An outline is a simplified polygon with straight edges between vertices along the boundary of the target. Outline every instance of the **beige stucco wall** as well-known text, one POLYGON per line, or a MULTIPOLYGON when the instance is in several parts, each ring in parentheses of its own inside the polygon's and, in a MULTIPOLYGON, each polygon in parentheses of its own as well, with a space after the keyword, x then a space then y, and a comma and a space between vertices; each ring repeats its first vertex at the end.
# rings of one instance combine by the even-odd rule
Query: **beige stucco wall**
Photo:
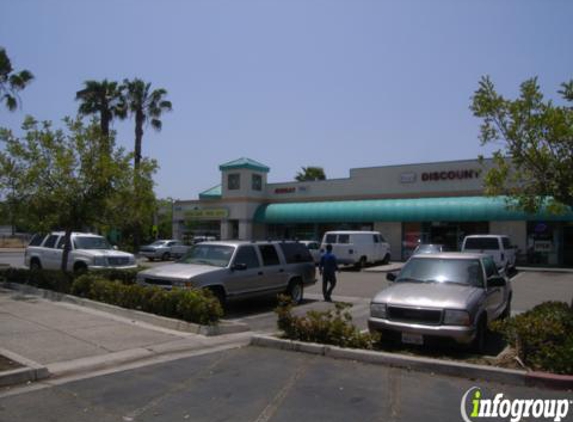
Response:
POLYGON ((505 235, 509 236, 513 244, 517 246, 519 250, 518 254, 519 253, 524 253, 526 250, 527 232, 527 223, 524 221, 490 221, 490 234, 496 234, 505 235))
POLYGON ((395 261, 400 261, 401 259, 402 226, 402 222, 375 222, 374 225, 374 230, 380 232, 386 239, 390 244, 392 260, 395 261))

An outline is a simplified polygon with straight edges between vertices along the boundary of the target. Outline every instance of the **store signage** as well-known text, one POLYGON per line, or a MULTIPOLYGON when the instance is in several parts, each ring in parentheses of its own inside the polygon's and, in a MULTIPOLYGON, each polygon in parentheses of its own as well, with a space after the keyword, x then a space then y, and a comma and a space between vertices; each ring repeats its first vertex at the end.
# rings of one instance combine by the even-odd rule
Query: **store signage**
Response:
POLYGON ((553 245, 551 241, 535 241, 534 244, 534 251, 536 252, 549 253, 553 251, 553 245))
POLYGON ((222 208, 213 208, 211 209, 202 209, 192 210, 185 212, 185 216, 190 219, 218 219, 227 218, 229 215, 229 210, 222 208))
POLYGON ((285 187, 281 188, 275 188, 274 193, 277 194, 287 194, 296 192, 296 188, 294 187, 285 187))
POLYGON ((410 172, 408 173, 402 173, 400 176, 400 183, 413 183, 416 181, 417 177, 416 173, 410 172))
POLYGON ((482 172, 482 170, 468 169, 463 170, 449 170, 429 172, 425 172, 421 174, 421 179, 423 182, 442 181, 455 180, 474 179, 478 179, 482 172))

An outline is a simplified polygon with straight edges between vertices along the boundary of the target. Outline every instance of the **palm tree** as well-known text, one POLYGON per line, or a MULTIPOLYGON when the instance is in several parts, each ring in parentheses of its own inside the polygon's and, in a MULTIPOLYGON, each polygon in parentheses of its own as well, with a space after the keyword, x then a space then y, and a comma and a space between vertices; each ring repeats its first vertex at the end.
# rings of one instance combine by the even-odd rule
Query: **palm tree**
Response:
POLYGON ((302 171, 297 173, 294 180, 301 181, 310 181, 325 180, 326 176, 322 167, 311 166, 307 167, 302 167, 302 171))
POLYGON ((124 85, 126 105, 128 111, 135 117, 135 135, 134 158, 134 170, 139 168, 142 156, 143 125, 148 122, 155 130, 160 131, 162 127, 162 121, 159 119, 164 112, 173 110, 171 102, 165 99, 167 92, 165 89, 156 89, 151 92, 151 83, 146 83, 140 79, 136 78, 131 81, 124 79, 124 85))
POLYGON ((18 92, 24 89, 34 78, 33 74, 27 70, 23 70, 17 73, 13 70, 11 62, 4 48, 0 47, 0 100, 4 102, 9 111, 13 111, 17 108, 19 100, 18 92))
POLYGON ((76 100, 81 102, 78 110, 80 114, 85 115, 99 114, 101 131, 104 138, 107 142, 104 150, 111 154, 112 147, 109 135, 111 122, 116 117, 122 119, 126 118, 126 109, 121 87, 116 82, 105 79, 102 81, 88 80, 84 82, 84 88, 76 93, 76 100))

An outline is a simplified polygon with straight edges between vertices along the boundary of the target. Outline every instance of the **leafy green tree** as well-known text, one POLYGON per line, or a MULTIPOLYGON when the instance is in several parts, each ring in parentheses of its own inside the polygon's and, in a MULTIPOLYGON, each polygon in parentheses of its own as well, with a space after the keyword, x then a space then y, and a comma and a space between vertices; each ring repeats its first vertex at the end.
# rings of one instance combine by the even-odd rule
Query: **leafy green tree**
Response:
POLYGON ((2 101, 10 111, 14 111, 18 106, 19 98, 18 93, 26 87, 34 78, 33 74, 27 70, 23 70, 19 72, 15 72, 13 68, 10 60, 4 48, 0 47, 0 97, 2 101))
POLYGON ((295 180, 300 181, 309 181, 326 180, 326 176, 323 167, 310 166, 308 167, 301 167, 302 171, 298 172, 296 176, 295 175, 295 180))
POLYGON ((26 135, 19 139, 9 129, 0 129, 0 141, 4 143, 4 149, 0 154, 0 188, 10 188, 21 205, 20 210, 25 211, 27 221, 32 229, 42 233, 57 229, 65 231, 65 244, 61 267, 65 272, 71 246, 70 241, 71 232, 100 224, 106 216, 110 201, 122 195, 122 190, 132 173, 130 165, 131 156, 125 154, 123 150, 117 150, 110 154, 101 154, 100 146, 103 135, 96 122, 86 125, 80 120, 64 119, 65 129, 54 129, 51 122, 39 122, 28 116, 22 127, 26 135))
MULTIPOLYGON (((528 212, 534 212, 545 206, 551 211, 558 213, 564 211, 573 205, 573 107, 565 105, 556 105, 551 101, 545 101, 536 77, 521 83, 519 97, 514 100, 507 99, 496 92, 494 85, 489 77, 483 77, 472 99, 471 109, 476 117, 483 119, 480 131, 481 145, 496 144, 501 146, 493 155, 494 166, 485 177, 486 193, 490 195, 507 195, 522 209, 528 212)), ((559 93, 566 103, 573 103, 573 80, 563 84, 559 93)))
POLYGON ((162 130, 162 122, 160 119, 163 113, 172 110, 172 103, 164 98, 168 92, 164 89, 159 89, 151 90, 151 83, 146 83, 142 80, 137 78, 131 81, 126 79, 124 81, 125 98, 128 111, 135 118, 135 136, 134 159, 134 167, 137 171, 142 158, 142 142, 144 133, 143 128, 146 123, 150 124, 152 128, 158 131, 162 130))
POLYGON ((112 139, 110 136, 110 127, 114 118, 124 119, 126 116, 126 108, 121 86, 116 82, 105 79, 102 81, 88 80, 84 82, 84 88, 76 93, 76 100, 81 102, 78 109, 80 114, 85 116, 98 115, 102 136, 102 150, 110 154, 113 149, 112 139))

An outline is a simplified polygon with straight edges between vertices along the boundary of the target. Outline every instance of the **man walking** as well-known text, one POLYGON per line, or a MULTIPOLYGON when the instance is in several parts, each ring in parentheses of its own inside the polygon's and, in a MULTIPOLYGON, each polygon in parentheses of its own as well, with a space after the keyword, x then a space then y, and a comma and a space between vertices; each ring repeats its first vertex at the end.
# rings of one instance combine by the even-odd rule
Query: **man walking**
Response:
POLYGON ((319 274, 322 275, 322 288, 324 300, 328 302, 332 302, 331 297, 332 292, 336 285, 336 273, 338 270, 337 258, 332 252, 332 245, 327 243, 326 248, 326 253, 323 254, 320 260, 319 267, 319 274))

